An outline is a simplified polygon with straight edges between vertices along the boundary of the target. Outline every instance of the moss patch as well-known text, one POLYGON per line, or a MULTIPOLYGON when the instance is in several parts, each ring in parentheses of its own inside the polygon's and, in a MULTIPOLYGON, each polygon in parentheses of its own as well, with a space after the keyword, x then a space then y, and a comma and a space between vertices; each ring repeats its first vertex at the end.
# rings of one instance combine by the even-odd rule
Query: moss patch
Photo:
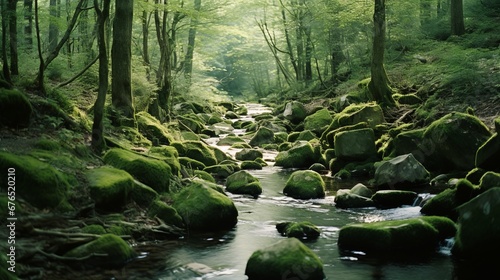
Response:
POLYGON ((125 171, 111 167, 103 167, 91 170, 86 173, 87 178, 89 182, 90 194, 91 198, 95 201, 96 207, 103 210, 118 210, 125 206, 128 200, 129 193, 134 186, 134 180, 130 174, 125 171))
POLYGON ((30 123, 33 112, 33 108, 27 98, 24 94, 16 90, 12 90, 0 88, 0 124, 10 127, 15 128, 21 128, 28 127, 30 123))

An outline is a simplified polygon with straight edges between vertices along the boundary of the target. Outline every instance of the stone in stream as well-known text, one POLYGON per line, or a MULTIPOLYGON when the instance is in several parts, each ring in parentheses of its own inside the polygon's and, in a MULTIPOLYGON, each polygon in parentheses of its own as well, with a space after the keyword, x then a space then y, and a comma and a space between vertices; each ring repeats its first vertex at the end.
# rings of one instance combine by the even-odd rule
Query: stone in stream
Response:
POLYGON ((284 236, 307 240, 308 239, 316 239, 320 236, 321 230, 313 224, 309 222, 284 222, 276 224, 276 230, 284 236))
POLYGON ((286 103, 283 115, 286 119, 291 121, 292 123, 297 124, 301 122, 305 119, 307 115, 307 111, 303 103, 296 101, 286 103))
POLYGON ((226 191, 236 194, 247 194, 256 197, 262 193, 262 188, 259 180, 248 172, 244 170, 235 173, 226 178, 226 191))
POLYGON ((378 166, 375 171, 374 184, 379 187, 403 188, 405 189, 429 183, 430 179, 430 174, 420 162, 416 160, 414 156, 410 153, 393 158, 387 161, 383 161, 377 164, 378 166))
POLYGON ((239 151, 235 154, 235 158, 238 160, 244 161, 247 160, 255 160, 258 158, 263 158, 263 153, 260 151, 256 149, 241 149, 243 150, 239 151))
POLYGON ((213 148, 201 141, 182 141, 180 142, 172 142, 171 145, 176 148, 178 152, 180 157, 188 157, 203 163, 206 166, 211 166, 217 164, 217 159, 215 154, 213 148))
POLYGON ((288 238, 265 248, 255 251, 248 260, 245 271, 245 275, 247 275, 249 280, 276 279, 291 279, 314 280, 320 280, 324 279, 323 264, 321 260, 318 256, 299 240, 295 238, 288 238))
POLYGON ((260 126, 260 127, 254 135, 249 141, 249 145, 254 147, 257 146, 261 146, 264 144, 270 144, 274 143, 274 131, 264 126, 260 126))
POLYGON ((355 185, 352 189, 348 190, 342 189, 338 190, 334 200, 336 207, 345 209, 350 208, 354 208, 373 207, 375 202, 371 199, 373 192, 367 187, 360 183, 355 185))
POLYGON ((387 209, 400 207, 404 205, 413 205, 413 204, 418 196, 416 192, 411 191, 399 190, 379 190, 371 198, 375 204, 377 208, 387 209))
POLYGON ((275 159, 275 165, 280 166, 284 168, 307 168, 316 162, 316 154, 310 142, 304 141, 296 141, 288 150, 279 152, 275 159))
POLYGON ((313 132, 317 135, 321 135, 322 132, 329 126, 333 119, 330 112, 326 108, 322 108, 324 109, 319 110, 312 114, 306 117, 304 121, 304 130, 309 130, 313 132))
POLYGON ((478 148, 475 159, 475 166, 488 170, 500 172, 500 135, 498 129, 497 132, 486 141, 483 145, 478 148))
POLYGON ((289 196, 298 199, 310 199, 323 198, 325 195, 325 184, 320 174, 314 171, 308 170, 300 170, 294 172, 289 178, 286 183, 283 192, 286 196, 289 196))
POLYGON ((169 225, 173 225, 179 227, 185 227, 181 216, 177 212, 174 208, 168 205, 164 202, 160 200, 155 200, 150 206, 148 210, 148 216, 152 218, 156 217, 162 220, 165 224, 169 225))

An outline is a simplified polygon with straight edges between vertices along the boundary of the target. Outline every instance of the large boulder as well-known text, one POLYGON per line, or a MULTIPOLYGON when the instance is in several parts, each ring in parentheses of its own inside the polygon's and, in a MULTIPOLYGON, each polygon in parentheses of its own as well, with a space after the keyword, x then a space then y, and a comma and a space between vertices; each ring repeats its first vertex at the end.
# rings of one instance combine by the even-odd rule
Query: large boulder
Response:
POLYGON ((174 208, 168 205, 163 201, 159 200, 155 200, 150 206, 148 210, 148 217, 156 217, 160 219, 167 224, 179 227, 183 227, 184 225, 182 218, 177 212, 174 208))
POLYGON ((232 200, 225 195, 211 187, 210 183, 206 183, 202 180, 196 180, 182 190, 175 197, 174 203, 172 205, 183 219, 187 228, 191 230, 221 230, 233 228, 237 222, 238 212, 232 200))
POLYGON ((256 197, 262 193, 262 188, 259 180, 248 172, 244 170, 235 173, 226 178, 226 191, 236 194, 247 194, 256 197))
POLYGON ((309 142, 303 141, 298 141, 293 144, 291 148, 285 151, 279 152, 275 159, 275 165, 280 166, 286 168, 307 168, 311 165, 316 162, 316 158, 314 150, 312 146, 309 142))
POLYGON ((360 183, 354 186, 353 188, 349 189, 340 189, 338 190, 334 200, 336 207, 345 209, 350 208, 357 208, 370 207, 374 206, 374 202, 371 198, 374 192, 364 185, 360 183))
POLYGON ((234 135, 229 135, 221 139, 217 142, 217 146, 232 146, 237 143, 244 144, 246 143, 246 141, 239 137, 234 135))
POLYGON ((500 188, 492 188, 464 204, 458 207, 458 231, 455 238, 456 241, 452 251, 454 255, 458 255, 462 258, 469 260, 486 259, 497 255, 500 249, 500 220, 497 218, 500 217, 500 188))
POLYGON ((179 156, 178 151, 174 148, 175 147, 162 145, 163 146, 159 146, 153 147, 149 150, 148 156, 156 158, 164 161, 170 166, 172 170, 172 174, 179 176, 181 167, 180 168, 179 156))
POLYGON ((380 190, 375 193, 372 197, 373 202, 374 202, 376 207, 385 209, 392 208, 396 208, 405 205, 413 205, 418 195, 416 192, 400 190, 380 190))
POLYGON ((1 188, 6 191, 9 182, 14 178, 16 187, 15 191, 19 198, 22 198, 32 205, 39 208, 59 208, 62 210, 67 210, 71 208, 67 201, 67 192, 70 187, 67 176, 61 172, 57 170, 52 166, 33 157, 24 155, 17 155, 6 152, 0 151, 0 169, 3 170, 0 174, 0 179, 2 183, 1 188))
POLYGON ((496 173, 491 171, 488 171, 480 178, 479 187, 481 191, 485 191, 491 189, 491 188, 500 187, 500 173, 496 173))
POLYGON ((177 149, 179 156, 184 157, 188 157, 203 163, 205 166, 209 166, 217 164, 217 160, 214 152, 212 148, 208 145, 203 142, 199 141, 194 141, 190 140, 190 141, 177 142, 173 142, 171 145, 177 149))
POLYGON ((329 126, 333 119, 328 109, 324 108, 324 109, 319 110, 312 114, 306 117, 304 121, 304 130, 309 130, 313 132, 318 135, 322 135, 320 134, 329 126))
POLYGON ((500 172, 500 166, 499 162, 500 156, 500 136, 498 132, 492 136, 482 145, 478 148, 475 159, 475 166, 482 169, 487 170, 493 171, 500 172))
POLYGON ((324 279, 323 264, 317 255, 296 238, 287 238, 277 243, 265 248, 255 251, 248 260, 245 271, 245 275, 247 275, 249 280, 276 279, 292 279, 315 280, 320 280, 324 279))
POLYGON ((352 161, 361 161, 369 159, 373 159, 377 157, 377 153, 375 143, 375 138, 374 131, 370 128, 363 128, 365 129, 360 129, 341 132, 335 135, 334 140, 335 151, 336 157, 341 160, 352 161))
POLYGON ((306 221, 307 222, 283 222, 276 224, 276 228, 279 233, 290 238, 294 237, 298 239, 305 240, 317 239, 320 235, 321 231, 318 227, 311 223, 306 221))
POLYGON ((104 155, 103 159, 105 163, 119 169, 125 170, 135 178, 141 182, 151 187, 156 191, 160 193, 169 191, 170 180, 172 177, 172 169, 167 163, 161 160, 147 157, 143 155, 127 150, 116 148, 112 148, 104 155))
POLYGON ((307 116, 307 111, 304 105, 304 104, 301 103, 297 101, 293 101, 286 104, 285 107, 283 114, 284 117, 289 120, 293 123, 297 124, 303 121, 307 116))
POLYGON ((98 168, 87 171, 86 176, 89 183, 90 196, 94 201, 97 209, 110 211, 122 209, 127 203, 129 198, 129 194, 135 186, 134 180, 130 174, 123 170, 107 166, 98 168))
POLYGON ((148 113, 146 112, 140 112, 136 114, 137 124, 140 132, 150 140, 154 143, 162 144, 165 145, 169 145, 173 140, 173 138, 167 127, 163 125, 160 121, 148 113))
POLYGON ((448 237, 453 237, 456 232, 456 227, 454 222, 448 218, 435 216, 422 216, 422 217, 400 220, 385 221, 370 223, 349 224, 341 228, 339 232, 338 245, 341 250, 356 251, 361 251, 373 254, 402 253, 412 254, 431 253, 437 249, 439 242, 448 237))
POLYGON ((274 143, 274 131, 269 128, 262 126, 261 126, 254 135, 249 142, 249 145, 254 147, 256 146, 260 146, 266 144, 270 144, 274 143))
POLYGON ((12 90, 8 89, 0 88, 0 125, 3 125, 14 128, 24 128, 29 126, 33 112, 33 109, 31 104, 25 95, 21 92, 17 90, 12 90))
POLYGON ((420 162, 416 160, 412 154, 405 154, 386 161, 381 162, 375 170, 374 185, 381 187, 401 188, 405 189, 425 184, 430 181, 430 174, 420 162))
POLYGON ((263 158, 263 153, 260 151, 256 149, 241 149, 243 150, 239 151, 235 154, 235 158, 238 160, 244 161, 247 160, 255 160, 258 158, 263 158))
POLYGON ((325 184, 320 174, 314 171, 308 170, 300 170, 294 172, 287 181, 284 188, 283 193, 288 196, 298 199, 308 199, 323 198, 325 195, 325 184))
POLYGON ((118 266, 122 265, 136 257, 136 253, 130 245, 121 238, 113 234, 105 234, 95 240, 75 248, 71 250, 64 255, 66 257, 87 259, 87 261, 95 265, 102 266, 118 266), (97 254, 106 256, 104 257, 87 258, 97 254))

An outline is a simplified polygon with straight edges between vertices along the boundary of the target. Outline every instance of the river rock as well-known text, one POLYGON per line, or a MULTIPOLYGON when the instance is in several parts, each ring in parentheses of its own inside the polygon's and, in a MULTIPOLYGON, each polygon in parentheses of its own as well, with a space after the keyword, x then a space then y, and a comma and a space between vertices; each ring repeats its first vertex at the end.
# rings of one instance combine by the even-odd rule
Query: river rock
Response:
POLYGON ((500 136, 498 132, 491 137, 481 146, 477 150, 475 161, 475 166, 481 168, 485 170, 500 172, 500 136))
POLYGON ((0 174, 1 186, 1 190, 7 190, 8 181, 8 171, 10 167, 15 169, 16 195, 24 199, 32 205, 41 209, 48 208, 59 208, 62 210, 68 210, 72 208, 67 201, 67 193, 70 187, 67 176, 54 168, 54 167, 33 157, 25 155, 17 155, 6 152, 0 151, 0 169, 3 170, 0 174))
POLYGON ((309 141, 317 138, 315 134, 310 130, 303 130, 305 131, 298 132, 294 132, 290 133, 287 137, 287 141, 289 142, 302 141, 309 141))
POLYGON ((314 150, 312 146, 309 142, 303 141, 298 141, 293 144, 291 148, 285 151, 280 151, 275 159, 275 165, 280 166, 284 168, 306 168, 316 162, 316 158, 314 150))
POLYGON ((129 194, 130 198, 134 201, 139 205, 146 208, 155 200, 159 197, 159 195, 155 190, 148 186, 136 180, 134 180, 134 186, 129 194))
POLYGON ((163 201, 159 200, 155 200, 150 206, 148 210, 148 217, 156 217, 162 220, 165 224, 180 227, 182 228, 184 225, 182 218, 177 212, 174 208, 168 205, 163 201))
POLYGON ((405 154, 386 161, 381 162, 375 170, 374 185, 381 187, 402 188, 409 188, 424 184, 429 183, 430 179, 430 174, 420 162, 416 160, 412 154, 405 154))
POLYGON ((334 142, 335 151, 336 157, 341 160, 350 161, 360 161, 375 158, 377 157, 377 153, 375 143, 375 138, 373 130, 369 128, 360 129, 341 132, 335 135, 334 142))
POLYGON ((414 202, 418 195, 417 193, 412 191, 396 190, 380 190, 375 193, 372 197, 373 202, 375 203, 376 207, 384 209, 395 208, 405 205, 413 205, 414 202))
POLYGON ((262 126, 261 126, 254 135, 249 142, 249 145, 254 147, 259 146, 266 144, 270 144, 274 143, 274 131, 273 131, 269 128, 262 126))
POLYGON ((500 173, 497 173, 489 171, 490 172, 487 172, 482 176, 480 180, 479 187, 481 191, 485 191, 495 187, 500 187, 500 173))
POLYGON ((309 130, 313 132, 317 135, 321 135, 324 130, 329 126, 333 119, 332 116, 328 110, 329 109, 323 108, 308 116, 304 119, 304 130, 309 130))
POLYGON ((64 257, 81 258, 85 258, 95 254, 101 254, 106 256, 104 257, 100 257, 90 258, 89 262, 95 265, 102 266, 120 266, 136 257, 136 253, 128 243, 118 236, 111 234, 105 234, 95 240, 75 248, 65 254, 64 257))
POLYGON ((17 90, 13 90, 2 88, 0 88, 0 125, 3 125, 14 128, 24 128, 29 126, 33 112, 32 106, 27 97, 21 92, 17 90))
POLYGON ((259 162, 255 160, 251 161, 242 161, 240 165, 241 169, 244 170, 261 170, 263 167, 262 163, 259 162))
POLYGON ((500 249, 500 220, 497 218, 500 217, 500 188, 492 188, 483 193, 466 203, 458 207, 458 231, 455 238, 456 241, 451 252, 466 260, 489 259, 497 255, 500 249))
POLYGON ((151 147, 148 154, 150 156, 161 160, 165 162, 171 167, 172 173, 174 175, 179 176, 181 167, 180 168, 179 156, 178 152, 175 148, 171 146, 162 145, 160 146, 151 147))
POLYGON ((255 160, 258 158, 263 158, 263 153, 260 151, 256 149, 243 149, 235 154, 235 158, 238 160, 244 161, 245 160, 255 160))
POLYGON ((255 251, 248 260, 245 271, 245 275, 247 275, 249 280, 276 279, 291 279, 314 280, 320 280, 324 279, 323 264, 319 257, 305 245, 296 238, 287 238, 277 243, 265 248, 255 251))
POLYGON ((202 170, 212 175, 213 176, 221 178, 226 178, 235 172, 234 166, 233 165, 225 164, 216 164, 218 165, 214 165, 207 167, 206 167, 202 170))
POLYGON ((181 131, 185 131, 192 132, 196 134, 200 134, 205 127, 203 124, 205 121, 198 116, 192 113, 189 114, 182 115, 178 115, 176 118, 180 125, 179 128, 181 131))
POLYGON ((373 191, 364 185, 358 182, 353 188, 349 189, 340 189, 338 190, 334 200, 336 207, 345 209, 352 208, 356 208, 373 207, 374 203, 372 199, 373 191))
POLYGON ((235 173, 226 178, 226 191, 236 194, 247 194, 256 197, 262 193, 262 188, 259 180, 248 172, 244 170, 235 173))
POLYGON ((303 103, 296 101, 291 101, 286 104, 285 107, 283 114, 284 117, 292 122, 292 123, 297 124, 303 121, 307 116, 307 111, 303 103))
POLYGON ((325 195, 325 184, 320 174, 316 172, 309 170, 300 170, 292 173, 290 177, 287 181, 284 188, 283 193, 288 196, 298 199, 308 199, 323 198, 325 195))
POLYGON ((136 119, 139 131, 147 138, 154 143, 156 142, 165 145, 169 145, 173 140, 173 138, 167 127, 165 126, 153 116, 146 112, 143 111, 136 114, 136 119))
POLYGON ((171 145, 176 148, 178 152, 180 157, 188 157, 203 163, 205 166, 209 166, 217 164, 217 160, 214 152, 212 148, 203 142, 201 141, 185 141, 181 142, 172 142, 171 145))
POLYGON ((175 196, 173 206, 183 219, 187 228, 191 230, 223 230, 233 228, 237 222, 238 212, 232 200, 222 193, 215 190, 202 180, 193 181, 188 186, 183 189, 175 196))
POLYGON ((319 228, 313 224, 309 222, 283 222, 277 224, 276 227, 277 231, 284 236, 290 237, 294 237, 301 240, 316 239, 319 237, 321 232, 319 228))
POLYGON ((169 191, 170 180, 172 177, 172 168, 166 163, 164 161, 152 158, 127 150, 116 148, 112 148, 104 155, 103 160, 105 163, 119 169, 125 170, 135 178, 141 182, 151 187, 156 191, 160 193, 169 191))
POLYGON ((239 143, 244 144, 247 142, 241 138, 237 136, 231 135, 229 135, 221 139, 217 142, 217 146, 234 146, 232 145, 239 143))
POLYGON ((341 250, 356 251, 361 251, 374 254, 401 253, 406 253, 409 255, 434 252, 437 248, 441 240, 454 236, 456 232, 456 226, 454 222, 448 218, 436 216, 422 216, 422 217, 400 220, 383 221, 379 222, 369 223, 350 224, 341 228, 339 232, 338 246, 341 250))
POLYGON ((90 196, 94 201, 97 209, 112 211, 113 210, 120 210, 125 206, 129 198, 129 194, 135 187, 134 180, 128 172, 113 167, 106 166, 86 171, 86 176, 89 183, 90 196))

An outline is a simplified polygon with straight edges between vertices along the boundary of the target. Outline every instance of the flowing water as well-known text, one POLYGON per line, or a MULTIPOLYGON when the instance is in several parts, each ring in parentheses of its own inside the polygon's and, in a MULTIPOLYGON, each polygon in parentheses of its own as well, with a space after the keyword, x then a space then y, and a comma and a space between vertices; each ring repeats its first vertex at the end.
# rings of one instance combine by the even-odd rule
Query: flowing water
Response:
MULTIPOLYGON (((275 228, 275 224, 282 221, 309 221, 321 228, 322 234, 316 241, 308 241, 304 243, 319 256, 324 264, 324 271, 327 279, 345 279, 349 280, 364 279, 454 279, 454 266, 450 256, 449 247, 444 246, 432 256, 399 258, 392 257, 384 258, 372 258, 361 252, 340 253, 337 244, 339 229, 346 224, 415 217, 420 215, 420 206, 412 206, 383 210, 371 208, 343 210, 335 208, 334 201, 335 192, 340 188, 352 187, 357 182, 340 182, 328 179, 327 197, 320 199, 303 201, 290 198, 283 195, 282 191, 286 182, 292 171, 273 166, 272 161, 276 153, 266 151, 265 158, 269 160, 269 165, 261 170, 249 171, 262 182, 263 194, 257 200, 246 196, 228 194, 234 202, 239 212, 239 220, 236 227, 229 231, 186 236, 182 240, 164 242, 153 245, 137 245, 137 249, 143 252, 143 262, 156 262, 160 263, 154 269, 150 267, 143 272, 142 277, 128 277, 138 279, 209 279, 247 279, 244 274, 246 263, 253 252, 286 238, 281 236, 275 228)), ((248 106, 250 115, 265 112, 266 108, 259 105, 248 106)), ((225 148, 226 152, 233 154, 238 150, 225 148)), ((211 139, 211 144, 215 144, 218 139, 211 139)), ((413 254, 408 252, 409 257, 413 254)))

